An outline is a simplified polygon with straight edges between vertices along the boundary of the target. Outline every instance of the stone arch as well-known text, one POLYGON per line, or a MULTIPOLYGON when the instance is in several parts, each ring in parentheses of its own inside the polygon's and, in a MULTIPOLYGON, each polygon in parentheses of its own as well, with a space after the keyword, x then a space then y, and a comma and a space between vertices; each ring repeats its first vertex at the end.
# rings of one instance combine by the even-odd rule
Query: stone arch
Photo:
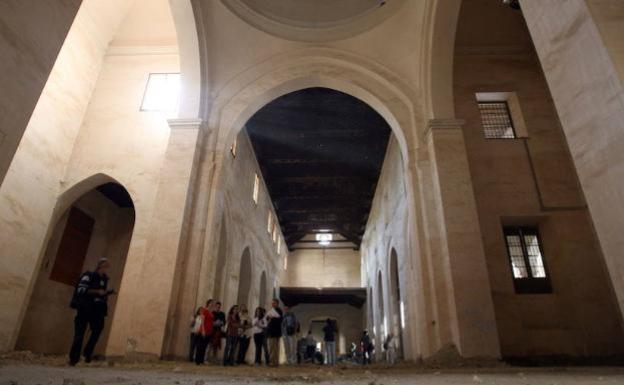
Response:
MULTIPOLYGON (((386 336, 387 332, 387 322, 385 308, 384 303, 385 299, 383 285, 382 272, 383 271, 379 270, 377 276, 377 291, 377 304, 376 308, 378 313, 378 320, 377 324, 379 328, 376 332, 375 338, 377 339, 377 346, 381 347, 386 336)), ((377 355, 381 354, 382 349, 378 348, 377 351, 377 355)))
POLYGON ((178 116, 181 118, 196 118, 200 116, 202 105, 201 101, 202 97, 201 92, 202 76, 201 68, 199 42, 193 7, 191 2, 184 0, 169 0, 170 7, 176 31, 179 54, 181 82, 180 99, 178 116))
POLYGON ((390 313, 389 330, 392 332, 399 342, 399 349, 397 353, 399 358, 403 358, 403 322, 401 289, 398 264, 398 256, 395 248, 392 247, 389 254, 388 263, 388 279, 389 315, 390 313))
POLYGON ((263 271, 261 275, 260 281, 259 292, 258 302, 259 306, 264 307, 266 307, 268 301, 267 294, 268 296, 267 280, 266 271, 263 271))
POLYGON ((223 281, 226 274, 227 254, 227 230, 225 214, 222 214, 219 235, 215 273, 214 278, 213 298, 217 300, 222 300, 223 288, 224 283, 223 281))
MULTIPOLYGON (((108 274, 110 278, 109 287, 119 291, 135 223, 134 201, 124 186, 106 174, 95 174, 73 185, 65 190, 59 196, 47 232, 41 253, 41 260, 34 275, 32 292, 25 304, 26 309, 17 340, 16 348, 43 353, 65 353, 72 334, 71 323, 75 312, 67 306, 77 282, 83 271, 92 270, 97 260, 105 255, 111 262, 111 268, 108 274)), ((95 352, 100 355, 104 354, 111 328, 111 323, 107 322, 95 352)), ((117 301, 117 297, 110 297, 109 302, 109 316, 114 316, 117 301)), ((119 296, 126 295, 121 290, 119 296)))
POLYGON ((249 308, 249 294, 251 286, 252 275, 251 254, 249 247, 246 247, 243 252, 241 257, 240 264, 239 274, 238 278, 239 280, 237 296, 237 300, 236 304, 240 306, 244 305, 249 308))
POLYGON ((455 117, 453 93, 453 65, 456 31, 462 0, 429 0, 425 9, 427 14, 425 27, 426 35, 422 49, 423 57, 425 61, 422 72, 421 80, 424 87, 425 103, 425 115, 427 119, 449 119, 455 117))

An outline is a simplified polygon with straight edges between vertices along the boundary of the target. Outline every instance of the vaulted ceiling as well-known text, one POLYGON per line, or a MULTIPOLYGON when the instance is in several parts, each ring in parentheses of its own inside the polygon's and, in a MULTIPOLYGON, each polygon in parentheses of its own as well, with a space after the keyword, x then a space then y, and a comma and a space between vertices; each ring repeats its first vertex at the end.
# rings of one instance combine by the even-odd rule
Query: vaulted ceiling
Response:
POLYGON ((262 108, 247 122, 246 127, 276 211, 287 244, 289 248, 306 234, 327 230, 341 234, 359 247, 365 229, 391 130, 383 118, 365 103, 349 95, 326 88, 310 88, 287 94, 276 99, 262 108))

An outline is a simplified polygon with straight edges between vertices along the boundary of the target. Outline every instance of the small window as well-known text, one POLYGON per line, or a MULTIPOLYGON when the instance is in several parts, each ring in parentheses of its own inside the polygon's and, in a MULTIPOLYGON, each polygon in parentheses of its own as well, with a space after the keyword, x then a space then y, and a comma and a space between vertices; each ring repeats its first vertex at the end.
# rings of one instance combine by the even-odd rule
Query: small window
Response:
POLYGON ((281 250, 281 237, 279 237, 277 243, 277 253, 280 254, 281 250))
POLYGON ((236 156, 237 150, 237 140, 236 138, 230 147, 230 151, 233 158, 237 157, 236 156))
POLYGON ((141 107, 141 111, 153 111, 174 112, 178 110, 179 101, 180 79, 180 73, 152 73, 149 76, 141 107))
POLYGON ((481 118, 485 139, 512 139, 516 138, 516 135, 513 124, 510 111, 506 101, 492 101, 484 102, 482 101, 477 103, 481 116, 481 118))
POLYGON ((504 233, 514 282, 514 286, 517 293, 550 293, 552 290, 544 261, 540 238, 537 228, 531 227, 504 227, 504 233))
POLYGON ((258 174, 254 174, 254 183, 252 197, 254 203, 257 204, 258 202, 259 188, 260 180, 258 174))
POLYGON ((277 241, 277 227, 275 221, 273 224, 272 235, 272 239, 273 243, 276 243, 277 241))
POLYGON ((288 264, 288 256, 287 253, 284 257, 283 269, 286 270, 287 270, 288 264))
POLYGON ((269 209, 268 214, 267 232, 270 234, 271 234, 273 227, 273 216, 271 211, 269 209))

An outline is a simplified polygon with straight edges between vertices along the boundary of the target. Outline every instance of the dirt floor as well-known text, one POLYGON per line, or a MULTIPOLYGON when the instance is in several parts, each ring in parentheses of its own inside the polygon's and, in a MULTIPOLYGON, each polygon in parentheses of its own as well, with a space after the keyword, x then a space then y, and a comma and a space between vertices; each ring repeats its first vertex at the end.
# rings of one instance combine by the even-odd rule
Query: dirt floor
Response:
POLYGON ((451 368, 405 365, 391 367, 374 365, 368 367, 345 365, 332 368, 308 365, 302 366, 283 366, 276 369, 263 367, 245 366, 229 368, 213 365, 198 367, 188 363, 165 361, 150 363, 130 363, 96 362, 88 365, 80 364, 74 368, 66 366, 64 357, 44 357, 27 354, 13 354, 0 357, 0 385, 89 385, 93 384, 112 385, 164 385, 275 384, 299 384, 322 383, 330 384, 397 385, 419 384, 428 385, 482 384, 517 385, 539 384, 550 385, 603 384, 624 385, 624 368, 608 367, 536 368, 523 368, 498 365, 485 367, 475 366, 458 366, 451 368))

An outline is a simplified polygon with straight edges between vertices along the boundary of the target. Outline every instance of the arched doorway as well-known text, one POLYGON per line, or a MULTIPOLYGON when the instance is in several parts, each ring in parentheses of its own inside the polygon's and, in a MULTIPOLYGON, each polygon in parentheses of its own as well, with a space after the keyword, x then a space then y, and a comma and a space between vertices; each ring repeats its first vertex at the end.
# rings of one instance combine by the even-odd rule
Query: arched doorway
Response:
MULTIPOLYGON (((73 319, 75 312, 68 305, 76 283, 83 272, 93 270, 99 258, 106 257, 111 262, 109 288, 119 290, 135 221, 135 213, 133 201, 124 187, 114 182, 107 182, 89 190, 76 198, 73 202, 63 202, 64 199, 75 194, 73 190, 59 199, 58 209, 68 208, 59 213, 48 232, 49 238, 45 247, 41 265, 20 331, 16 346, 17 350, 27 350, 39 353, 58 354, 67 352, 73 333, 73 319)), ((105 349, 116 304, 116 296, 111 296, 109 300, 108 320, 96 348, 95 355, 102 355, 105 349)))
POLYGON ((264 307, 268 306, 267 289, 267 284, 266 271, 263 271, 261 275, 260 282, 259 293, 258 302, 259 306, 264 307))
POLYGON ((399 348, 397 352, 398 358, 403 358, 403 347, 402 332, 404 325, 401 293, 400 288, 398 265, 396 249, 392 248, 391 250, 389 264, 389 284, 390 314, 390 331, 392 332, 399 343, 399 348))
POLYGON ((381 357, 382 351, 381 346, 382 346, 388 332, 388 328, 386 316, 384 308, 384 296, 383 289, 382 272, 380 270, 377 277, 377 307, 379 315, 377 324, 379 328, 376 332, 375 338, 377 339, 377 355, 381 357))
POLYGON ((222 217, 220 226, 219 241, 217 255, 217 259, 215 267, 214 285, 213 294, 213 298, 218 301, 222 301, 223 287, 223 279, 225 274, 225 270, 227 258, 227 233, 225 217, 223 214, 222 217))
POLYGON ((252 276, 251 256, 250 251, 248 247, 246 247, 242 255, 240 265, 239 276, 239 280, 237 300, 236 304, 240 306, 244 305, 249 308, 249 294, 252 276))

